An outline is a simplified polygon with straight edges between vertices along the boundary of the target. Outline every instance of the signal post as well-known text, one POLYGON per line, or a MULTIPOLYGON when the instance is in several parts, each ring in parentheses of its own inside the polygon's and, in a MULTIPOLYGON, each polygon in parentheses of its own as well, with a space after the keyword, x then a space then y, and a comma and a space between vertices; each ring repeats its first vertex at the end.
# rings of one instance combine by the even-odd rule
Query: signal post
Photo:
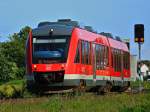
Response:
MULTIPOLYGON (((134 38, 135 43, 138 43, 139 59, 139 63, 140 65, 141 57, 141 46, 144 42, 144 24, 135 24, 134 27, 134 32, 135 40, 134 38)), ((138 74, 140 78, 140 80, 141 80, 141 77, 140 76, 142 75, 140 69, 140 67, 142 66, 138 65, 138 74)), ((140 81, 139 82, 139 91, 141 92, 142 91, 142 87, 140 82, 142 81, 140 81)))

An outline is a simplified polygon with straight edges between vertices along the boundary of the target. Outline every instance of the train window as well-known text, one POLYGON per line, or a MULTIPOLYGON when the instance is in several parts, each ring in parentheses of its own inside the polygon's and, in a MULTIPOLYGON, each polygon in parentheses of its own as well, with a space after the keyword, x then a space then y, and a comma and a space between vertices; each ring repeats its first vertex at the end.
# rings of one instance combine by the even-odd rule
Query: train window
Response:
POLYGON ((82 56, 81 60, 82 64, 91 64, 91 58, 90 53, 91 55, 90 50, 91 52, 90 47, 90 43, 86 41, 81 41, 81 47, 82 45, 81 49, 82 53, 80 54, 82 55, 81 58, 82 56))
POLYGON ((119 50, 119 60, 118 71, 121 71, 122 69, 122 59, 121 56, 122 58, 121 54, 121 50, 119 50))
POLYGON ((112 48, 112 65, 115 71, 120 71, 121 69, 121 54, 120 50, 112 48))
POLYGON ((82 59, 81 57, 82 61, 82 64, 85 64, 85 60, 84 62, 85 58, 85 51, 84 46, 84 42, 83 40, 81 44, 82 48, 81 46, 82 50, 82 59))
POLYGON ((99 69, 102 69, 102 62, 103 58, 102 51, 102 47, 103 46, 99 45, 99 67, 100 65, 99 69))
POLYGON ((126 52, 124 52, 123 55, 123 68, 126 69, 127 68, 126 63, 126 52))
POLYGON ((63 63, 67 61, 69 45, 70 43, 70 39, 68 39, 68 36, 52 36, 51 40, 50 38, 45 36, 38 37, 34 36, 36 37, 33 37, 32 46, 33 46, 32 51, 33 56, 32 59, 34 60, 32 60, 34 64, 42 63, 43 64, 59 63, 63 63))
POLYGON ((111 48, 111 61, 112 59, 111 64, 113 68, 114 66, 114 58, 113 60, 114 56, 113 51, 115 49, 111 48))
POLYGON ((114 53, 114 49, 112 47, 112 66, 114 69, 115 65, 115 60, 114 62, 115 57, 114 53))
POLYGON ((89 46, 88 42, 85 42, 85 64, 89 64, 89 46))
POLYGON ((116 71, 119 71, 119 52, 116 48, 116 71))
POLYGON ((131 54, 127 53, 128 58, 127 63, 128 67, 127 68, 129 71, 130 67, 130 55, 131 54))
POLYGON ((107 65, 108 67, 108 47, 105 46, 104 49, 105 49, 104 52, 104 69, 107 65))
POLYGON ((128 52, 124 52, 123 55, 123 65, 124 69, 129 69, 130 67, 129 63, 130 59, 129 61, 130 57, 130 56, 128 52))
POLYGON ((108 48, 106 46, 100 45, 96 45, 96 63, 97 69, 101 69, 101 70, 105 69, 105 68, 108 64, 108 48))
POLYGON ((96 51, 95 49, 96 55, 96 69, 99 69, 100 65, 99 67, 99 45, 96 45, 96 51))
POLYGON ((115 49, 115 71, 118 71, 118 66, 119 64, 118 65, 119 60, 118 55, 118 51, 119 50, 115 49))
POLYGON ((80 63, 80 41, 78 41, 77 49, 76 52, 75 63, 80 63))
POLYGON ((113 66, 116 72, 116 53, 114 48, 113 53, 114 66, 113 66))
POLYGON ((95 49, 96 55, 96 69, 100 69, 101 70, 105 69, 108 64, 108 47, 101 45, 96 45, 96 51, 95 49))
POLYGON ((116 50, 115 48, 113 54, 114 52, 113 56, 114 54, 114 68, 116 72, 116 58, 117 60, 116 55, 116 50))
POLYGON ((122 55, 121 50, 112 48, 112 65, 115 71, 121 71, 122 65, 122 55))
POLYGON ((100 69, 104 69, 104 46, 101 46, 101 52, 100 50, 101 56, 101 63, 100 61, 101 65, 100 63, 100 69))
POLYGON ((89 54, 88 52, 89 60, 89 64, 91 64, 91 45, 92 44, 88 43, 88 48, 89 54))

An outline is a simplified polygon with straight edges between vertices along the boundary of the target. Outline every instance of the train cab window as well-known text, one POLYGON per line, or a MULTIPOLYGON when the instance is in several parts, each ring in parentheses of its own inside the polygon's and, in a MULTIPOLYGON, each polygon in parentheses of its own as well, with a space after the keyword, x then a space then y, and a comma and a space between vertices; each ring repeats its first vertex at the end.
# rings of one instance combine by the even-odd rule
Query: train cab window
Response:
POLYGON ((64 63, 66 62, 68 57, 68 53, 70 41, 69 36, 57 36, 53 35, 50 39, 49 36, 33 36, 32 43, 32 60, 34 64, 43 64, 60 63, 64 63))

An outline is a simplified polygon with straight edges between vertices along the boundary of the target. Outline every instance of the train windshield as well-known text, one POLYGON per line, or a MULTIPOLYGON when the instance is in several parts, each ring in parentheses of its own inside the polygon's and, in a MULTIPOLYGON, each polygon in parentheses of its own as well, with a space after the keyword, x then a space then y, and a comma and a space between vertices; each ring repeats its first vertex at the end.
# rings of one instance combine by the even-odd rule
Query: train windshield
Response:
POLYGON ((61 63, 65 63, 67 59, 68 49, 69 45, 69 41, 68 41, 69 39, 65 36, 56 36, 52 38, 52 37, 49 38, 33 37, 33 63, 36 64, 44 64, 61 63))

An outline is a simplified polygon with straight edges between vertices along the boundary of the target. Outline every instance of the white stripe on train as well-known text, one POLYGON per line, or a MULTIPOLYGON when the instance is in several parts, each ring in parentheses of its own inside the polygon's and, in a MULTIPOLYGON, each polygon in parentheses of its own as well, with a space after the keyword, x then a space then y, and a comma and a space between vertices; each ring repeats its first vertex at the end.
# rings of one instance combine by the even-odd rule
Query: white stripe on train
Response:
MULTIPOLYGON (((82 79, 93 80, 93 75, 77 74, 65 74, 64 77, 64 79, 82 79)), ((122 77, 114 77, 110 76, 112 77, 108 76, 96 76, 96 80, 113 80, 122 81, 122 77)), ((130 78, 124 78, 124 81, 130 81, 130 78)))

